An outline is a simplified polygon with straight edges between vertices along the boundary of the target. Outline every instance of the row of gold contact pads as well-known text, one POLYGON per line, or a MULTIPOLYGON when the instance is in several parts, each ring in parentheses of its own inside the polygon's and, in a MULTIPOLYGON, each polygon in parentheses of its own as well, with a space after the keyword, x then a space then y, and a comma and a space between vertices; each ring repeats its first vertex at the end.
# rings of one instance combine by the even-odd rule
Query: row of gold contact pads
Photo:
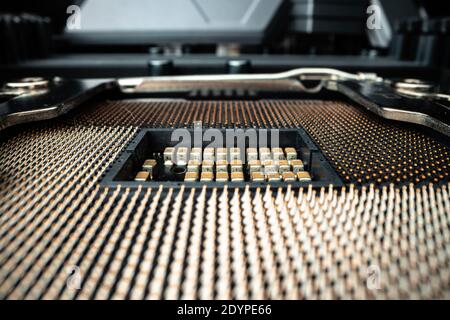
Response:
POLYGON ((388 122, 347 103, 339 101, 307 100, 207 101, 161 101, 147 100, 109 101, 89 107, 73 119, 76 123, 120 125, 132 125, 150 127, 189 127, 199 120, 205 128, 295 128, 300 127, 304 129, 327 157, 342 179, 347 183, 367 184, 439 182, 449 178, 450 168, 450 151, 448 147, 416 128, 399 123, 388 122))
MULTIPOLYGON (((191 148, 183 147, 166 147, 163 153, 164 157, 164 161, 169 163, 184 164, 189 160, 202 161, 202 160, 215 161, 225 161, 242 160, 244 155, 241 155, 241 148, 237 147, 227 148, 216 148, 208 147, 204 148, 196 147, 191 148)), ((272 148, 264 147, 254 148, 256 147, 246 148, 246 161, 261 160, 261 161, 270 160, 278 161, 283 160, 292 160, 297 159, 297 150, 292 147, 281 148, 277 147, 272 148)))
POLYGON ((50 237, 49 230, 37 229, 36 246, 31 250, 19 251, 15 264, 1 264, 2 275, 6 274, 16 282, 1 281, 1 295, 8 298, 87 298, 214 299, 383 298, 449 298, 450 203, 449 184, 437 189, 431 185, 418 188, 406 187, 365 188, 358 190, 353 187, 338 189, 333 188, 286 190, 267 187, 254 190, 226 188, 222 189, 153 189, 140 187, 136 190, 118 187, 110 190, 90 187, 92 191, 85 199, 86 203, 69 213, 68 217, 57 215, 58 238, 50 237), (67 285, 67 266, 78 266, 82 279, 80 289, 74 289, 67 285), (374 267, 379 270, 378 288, 367 286, 369 271, 374 267), (53 239, 51 247, 41 245, 49 238, 53 239), (93 210, 86 211, 88 204, 93 210))
MULTIPOLYGON (((311 175, 304 170, 303 160, 297 159, 297 153, 296 149, 292 147, 282 148, 269 148, 265 147, 257 148, 246 148, 246 161, 245 166, 242 161, 241 148, 193 148, 189 151, 188 147, 167 147, 163 153, 163 158, 165 169, 168 173, 175 164, 179 167, 186 167, 186 173, 184 179, 187 182, 193 182, 198 180, 206 182, 215 180, 221 182, 225 182, 229 180, 229 173, 231 173, 231 181, 236 182, 240 182, 244 181, 244 170, 248 170, 248 174, 253 182, 259 182, 266 181, 273 182, 282 180, 288 182, 299 180, 302 181, 311 181, 311 175)), ((134 181, 146 181, 152 179, 153 171, 157 165, 157 159, 146 159, 142 166, 142 171, 138 172, 135 177, 134 181)))

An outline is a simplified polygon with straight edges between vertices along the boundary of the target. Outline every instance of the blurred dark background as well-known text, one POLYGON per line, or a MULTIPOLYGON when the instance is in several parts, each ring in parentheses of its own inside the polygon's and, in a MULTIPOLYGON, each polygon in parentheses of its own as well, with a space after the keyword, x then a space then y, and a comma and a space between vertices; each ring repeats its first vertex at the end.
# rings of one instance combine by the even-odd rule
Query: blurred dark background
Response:
POLYGON ((450 10, 444 0, 400 0, 392 1, 374 0, 182 0, 61 0, 57 1, 5 0, 0 3, 0 73, 2 78, 36 75, 57 75, 69 77, 117 77, 172 74, 269 72, 309 66, 332 67, 352 71, 372 71, 391 76, 417 76, 446 82, 449 68, 450 10), (66 9, 72 5, 80 6, 79 28, 67 28, 67 19, 75 13, 66 9))

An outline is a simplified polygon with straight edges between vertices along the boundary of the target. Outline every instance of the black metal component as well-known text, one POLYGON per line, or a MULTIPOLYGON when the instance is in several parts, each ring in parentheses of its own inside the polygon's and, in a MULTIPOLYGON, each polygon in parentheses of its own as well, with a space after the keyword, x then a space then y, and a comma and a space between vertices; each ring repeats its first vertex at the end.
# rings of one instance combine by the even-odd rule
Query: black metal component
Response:
POLYGON ((450 106, 438 102, 429 98, 411 98, 397 92, 392 88, 383 83, 373 82, 365 82, 346 81, 337 83, 337 90, 344 94, 357 103, 361 105, 370 111, 384 118, 394 120, 418 124, 431 128, 449 137, 450 137, 450 106))
POLYGON ((49 81, 48 88, 40 90, 31 90, 23 93, 0 104, 0 130, 15 125, 28 122, 44 120, 57 117, 66 113, 95 95, 117 86, 116 82, 112 80, 103 79, 101 80, 55 80, 49 81))
POLYGON ((232 60, 228 60, 227 65, 228 73, 232 74, 249 73, 251 70, 251 64, 250 60, 245 60, 236 59, 232 60))
POLYGON ((149 68, 149 75, 151 76, 155 76, 170 75, 172 72, 173 67, 173 63, 172 60, 168 60, 168 59, 165 60, 151 59, 148 64, 149 68))
MULTIPOLYGON (((398 91, 388 83, 371 81, 336 81, 335 90, 339 93, 343 94, 372 112, 383 118, 422 125, 450 137, 450 109, 448 101, 435 99, 429 96, 412 97, 398 91)), ((87 99, 99 93, 117 86, 116 80, 65 80, 63 81, 50 81, 48 88, 30 91, 13 98, 9 95, 3 95, 4 102, 0 104, 0 130, 15 124, 52 118, 65 113, 87 99)), ((257 89, 259 91, 213 90, 199 91, 188 86, 181 92, 177 89, 160 92, 137 93, 135 97, 181 97, 185 99, 207 99, 228 98, 257 99, 263 97, 267 98, 274 94, 279 98, 292 98, 296 92, 271 92, 270 87, 257 89)), ((326 97, 328 90, 317 94, 308 94, 297 89, 297 94, 314 98, 326 97)), ((133 98, 133 94, 127 93, 126 98, 133 98)), ((333 85, 328 85, 327 88, 333 88, 333 85)))
MULTIPOLYGON (((94 54, 80 54, 60 55, 47 59, 30 61, 17 65, 0 66, 0 79, 32 76, 42 76, 47 77, 57 75, 67 78, 112 78, 148 76, 149 72, 148 62, 150 57, 147 53, 139 54, 123 54, 106 55, 94 54)), ((299 67, 327 67, 352 72, 374 72, 385 77, 419 77, 428 79, 436 77, 436 70, 419 62, 413 61, 402 61, 389 57, 381 57, 373 58, 365 56, 335 56, 329 55, 317 56, 313 55, 241 54, 237 60, 251 60, 251 68, 253 73, 280 72, 299 67)), ((171 60, 174 66, 172 74, 220 74, 227 73, 226 65, 230 58, 206 54, 186 54, 182 56, 166 55, 151 56, 151 59, 160 60, 171 60)))

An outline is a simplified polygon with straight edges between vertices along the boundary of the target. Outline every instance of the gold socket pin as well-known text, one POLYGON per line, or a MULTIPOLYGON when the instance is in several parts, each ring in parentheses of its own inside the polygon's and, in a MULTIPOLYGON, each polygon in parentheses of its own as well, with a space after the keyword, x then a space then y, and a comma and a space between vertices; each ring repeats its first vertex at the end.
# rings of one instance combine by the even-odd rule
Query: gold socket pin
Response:
POLYGON ((187 182, 192 182, 197 181, 198 177, 198 173, 196 172, 187 172, 185 175, 184 181, 187 182))
POLYGON ((297 177, 299 181, 311 181, 311 177, 309 173, 305 171, 302 171, 297 173, 297 177))
POLYGON ((252 173, 251 174, 251 178, 253 182, 264 182, 265 180, 264 174, 263 174, 260 172, 254 172, 252 173))
POLYGON ((228 164, 226 160, 218 160, 216 163, 216 173, 223 172, 227 173, 228 171, 228 164))
POLYGON ((217 172, 216 175, 216 181, 221 182, 227 182, 228 180, 228 173, 224 172, 217 172))
POLYGON ((136 174, 138 175, 136 175, 134 180, 137 181, 147 181, 150 176, 150 173, 147 171, 141 171, 136 174))
POLYGON ((155 167, 157 163, 155 159, 146 159, 142 167, 143 170, 145 171, 149 171, 151 172, 155 167))
POLYGON ((303 160, 296 159, 295 160, 291 160, 289 161, 291 168, 294 173, 297 173, 304 170, 304 165, 302 161, 303 160))
POLYGON ((296 149, 291 147, 286 147, 288 148, 285 148, 286 159, 288 160, 292 160, 297 158, 297 154, 296 149))
POLYGON ((202 172, 213 172, 213 170, 214 162, 210 160, 203 160, 202 165, 202 172))
POLYGON ((212 172, 202 172, 200 177, 200 181, 206 182, 211 181, 214 179, 214 176, 212 172))
POLYGON ((288 182, 292 181, 296 181, 296 176, 293 172, 289 171, 288 172, 284 172, 282 175, 282 177, 283 181, 288 182))
POLYGON ((239 182, 244 181, 244 176, 242 172, 232 172, 231 175, 231 181, 235 182, 239 182))

